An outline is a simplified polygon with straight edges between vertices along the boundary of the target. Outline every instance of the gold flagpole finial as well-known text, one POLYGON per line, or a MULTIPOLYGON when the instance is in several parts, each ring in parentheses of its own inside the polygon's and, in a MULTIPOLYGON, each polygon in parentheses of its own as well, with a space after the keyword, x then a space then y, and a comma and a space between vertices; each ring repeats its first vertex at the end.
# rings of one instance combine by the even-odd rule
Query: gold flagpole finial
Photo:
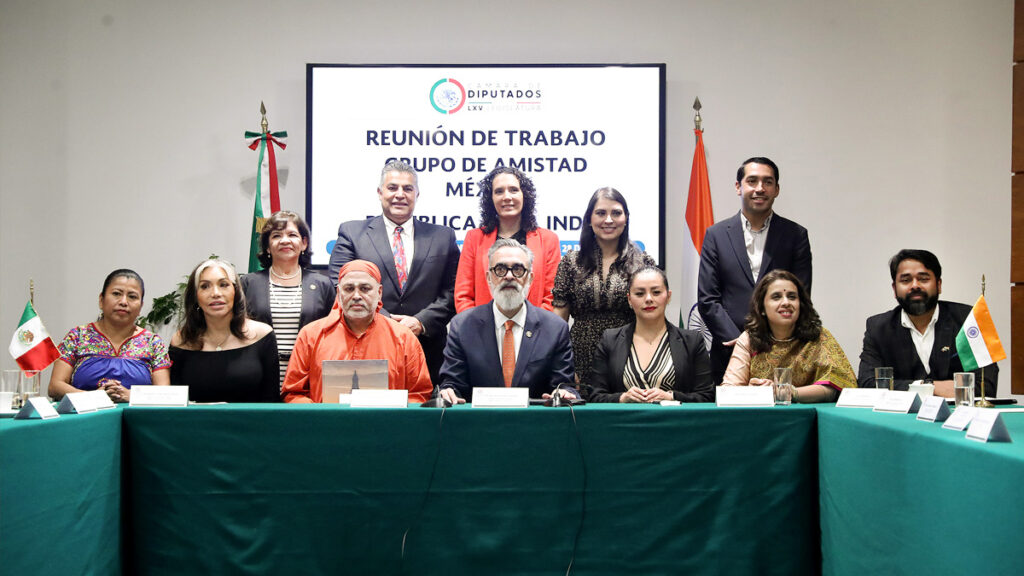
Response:
POLYGON ((694 101, 693 108, 695 110, 695 114, 694 121, 696 130, 701 130, 702 120, 700 115, 700 111, 702 106, 698 96, 694 101))
POLYGON ((31 277, 30 280, 30 302, 33 306, 34 308, 34 281, 31 277))
POLYGON ((983 297, 985 295, 986 285, 985 275, 983 273, 982 276, 982 287, 981 292, 983 297))
POLYGON ((261 123, 261 128, 263 133, 269 133, 269 124, 266 115, 266 109, 263 101, 261 101, 260 111, 262 116, 261 123))

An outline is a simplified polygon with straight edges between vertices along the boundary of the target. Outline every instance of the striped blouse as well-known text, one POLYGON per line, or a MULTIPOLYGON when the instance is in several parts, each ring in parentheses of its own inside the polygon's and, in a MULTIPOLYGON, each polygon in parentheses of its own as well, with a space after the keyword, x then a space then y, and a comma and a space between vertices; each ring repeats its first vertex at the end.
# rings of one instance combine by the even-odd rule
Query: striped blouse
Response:
POLYGON ((299 329, 302 300, 302 286, 281 286, 271 282, 269 286, 269 298, 272 322, 277 339, 280 369, 280 382, 283 383, 288 364, 299 329))
POLYGON ((627 390, 633 387, 638 387, 643 389, 658 388, 668 391, 674 390, 676 377, 667 331, 662 337, 647 368, 642 370, 635 346, 631 346, 630 355, 624 368, 623 379, 624 389, 627 390))

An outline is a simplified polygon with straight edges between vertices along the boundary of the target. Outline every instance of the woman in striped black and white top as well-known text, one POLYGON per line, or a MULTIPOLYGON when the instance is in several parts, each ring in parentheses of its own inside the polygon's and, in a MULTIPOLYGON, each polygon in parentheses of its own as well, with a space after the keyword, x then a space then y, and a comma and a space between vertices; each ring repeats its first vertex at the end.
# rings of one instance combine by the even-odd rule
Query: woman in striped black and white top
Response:
POLYGON ((246 297, 249 317, 272 325, 277 336, 281 383, 284 377, 296 337, 303 326, 328 314, 335 300, 336 291, 330 279, 308 268, 311 262, 310 237, 309 228, 300 216, 291 211, 280 211, 273 214, 262 227, 258 257, 264 270, 242 276, 241 280, 246 297))
POLYGON ((711 379, 708 353, 701 335, 694 331, 680 329, 668 322, 664 314, 671 295, 665 273, 659 268, 647 266, 634 273, 628 282, 628 300, 635 316, 634 321, 622 327, 605 330, 594 354, 588 398, 594 402, 653 403, 664 401, 709 402, 714 400, 714 390, 711 379))

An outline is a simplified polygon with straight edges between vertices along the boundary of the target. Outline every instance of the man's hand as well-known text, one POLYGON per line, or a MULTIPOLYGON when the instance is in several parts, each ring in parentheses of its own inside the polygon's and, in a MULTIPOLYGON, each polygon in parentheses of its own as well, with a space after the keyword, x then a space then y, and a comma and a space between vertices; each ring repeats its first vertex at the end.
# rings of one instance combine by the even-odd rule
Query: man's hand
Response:
POLYGON ((423 333, 423 325, 418 319, 413 316, 401 315, 392 315, 391 319, 398 322, 412 331, 414 335, 419 336, 423 333))
POLYGON ((464 404, 466 400, 458 396, 453 388, 445 388, 439 390, 440 397, 449 402, 453 405, 460 404, 464 404))

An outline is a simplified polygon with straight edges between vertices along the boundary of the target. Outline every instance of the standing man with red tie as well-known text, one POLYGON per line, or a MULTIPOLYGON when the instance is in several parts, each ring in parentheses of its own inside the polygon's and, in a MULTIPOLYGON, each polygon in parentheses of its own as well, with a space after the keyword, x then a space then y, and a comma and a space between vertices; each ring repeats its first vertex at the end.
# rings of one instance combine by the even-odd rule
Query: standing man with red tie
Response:
POLYGON ((383 307, 392 318, 408 328, 418 337, 426 357, 431 380, 438 385, 449 320, 454 316, 454 283, 460 255, 452 228, 414 220, 413 214, 419 194, 417 173, 409 164, 395 159, 383 167, 377 191, 381 204, 383 215, 368 219, 345 222, 339 228, 338 237, 330 258, 329 275, 336 277, 341 267, 349 261, 359 259, 374 262, 382 272, 383 307))

